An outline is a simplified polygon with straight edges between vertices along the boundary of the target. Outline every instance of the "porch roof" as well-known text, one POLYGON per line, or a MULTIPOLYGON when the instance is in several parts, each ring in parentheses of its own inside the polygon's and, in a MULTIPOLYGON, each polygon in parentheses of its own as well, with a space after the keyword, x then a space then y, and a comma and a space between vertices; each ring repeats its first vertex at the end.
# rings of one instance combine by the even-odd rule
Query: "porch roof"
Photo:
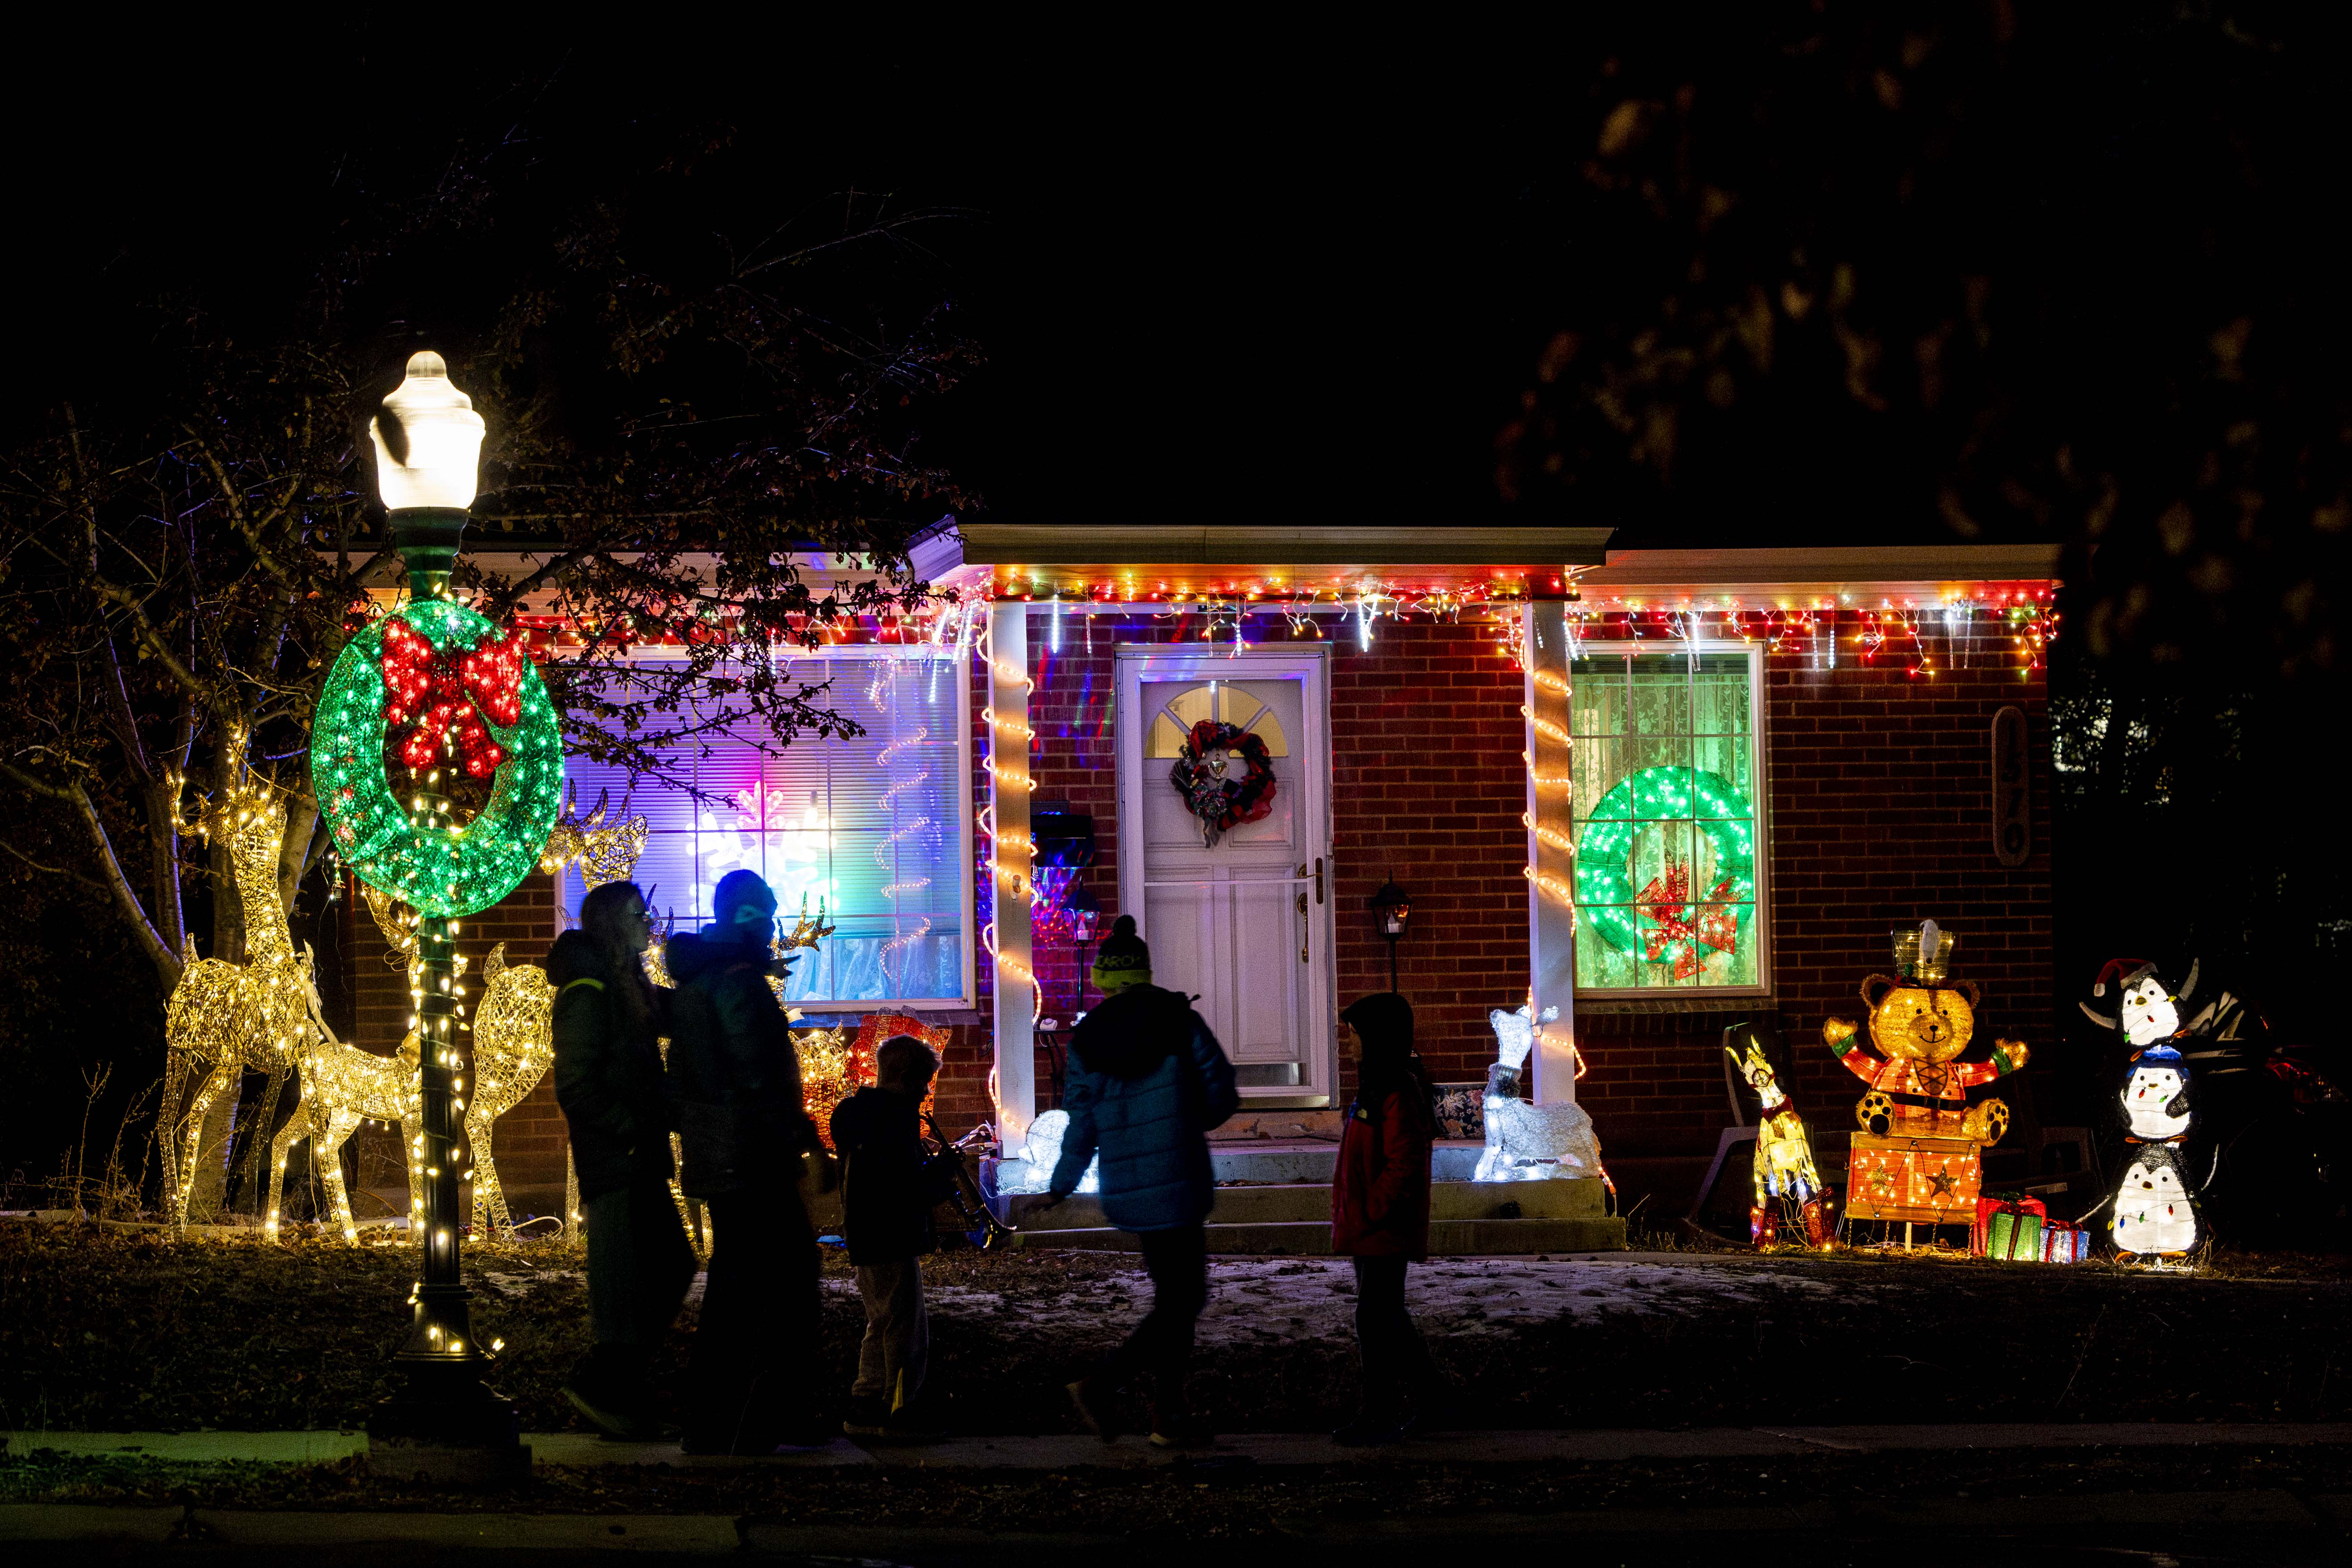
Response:
POLYGON ((1601 564, 1612 527, 1433 526, 1423 529, 1357 525, 1223 525, 1090 524, 1060 526, 964 521, 919 542, 913 553, 918 573, 946 587, 992 587, 999 596, 1056 595, 1083 600, 1135 588, 1139 597, 1160 589, 1267 596, 1394 584, 1423 593, 1501 593, 1535 597, 1564 597, 1572 569, 1601 564))
POLYGON ((1377 584, 1475 597, 1564 598, 1574 589, 1595 606, 1733 605, 1761 608, 2042 596, 2056 584, 2060 547, 2053 544, 1953 544, 1612 551, 1610 528, 1435 526, 1424 530, 1340 525, 1087 525, 1062 527, 982 522, 944 526, 914 547, 916 571, 936 584, 1008 597, 1157 597, 1165 593, 1283 598, 1320 589, 1344 592, 1377 584))
POLYGON ((1847 604, 1858 608, 1966 599, 2044 597, 2058 584, 2059 544, 1940 544, 1914 545, 1610 551, 1604 563, 1577 574, 1585 603, 1597 608, 1739 607, 1748 609, 1805 608, 1847 604))

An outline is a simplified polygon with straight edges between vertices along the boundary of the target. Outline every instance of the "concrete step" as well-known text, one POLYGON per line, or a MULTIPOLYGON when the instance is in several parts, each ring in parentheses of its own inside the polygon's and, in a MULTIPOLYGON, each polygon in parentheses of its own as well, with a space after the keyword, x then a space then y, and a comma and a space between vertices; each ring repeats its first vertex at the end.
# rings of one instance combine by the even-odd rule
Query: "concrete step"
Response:
MULTIPOLYGON (((1431 1223, 1431 1256, 1555 1254, 1624 1250, 1625 1222, 1614 1216, 1448 1220, 1431 1223)), ((1321 1256, 1331 1254, 1328 1219, 1319 1222, 1268 1222, 1210 1225, 1207 1228, 1208 1250, 1213 1254, 1321 1256)), ((1134 1251, 1140 1249, 1137 1236, 1107 1226, 1019 1230, 1013 1240, 1020 1247, 1134 1251)))
MULTIPOLYGON (((1436 1182, 1431 1188, 1433 1221, 1598 1217, 1606 1214, 1602 1185, 1595 1179, 1495 1183, 1436 1182)), ((1210 1218, 1211 1225, 1329 1223, 1332 1188, 1318 1183, 1218 1187, 1210 1218)), ((1040 1211, 1044 1194, 1013 1194, 1000 1197, 1000 1212, 1021 1227, 1043 1230, 1095 1228, 1108 1225, 1097 1196, 1074 1194, 1051 1211, 1040 1211)))
MULTIPOLYGON (((1213 1173, 1219 1182, 1247 1182, 1281 1184, 1328 1183, 1336 1173, 1337 1143, 1308 1140, 1232 1142, 1210 1141, 1213 1173)), ((1434 1181, 1470 1181, 1486 1146, 1477 1141, 1444 1141, 1433 1147, 1432 1172, 1434 1181)), ((1031 1173, 1026 1161, 1017 1158, 982 1161, 983 1180, 1015 1186, 1027 1185, 1031 1173)))

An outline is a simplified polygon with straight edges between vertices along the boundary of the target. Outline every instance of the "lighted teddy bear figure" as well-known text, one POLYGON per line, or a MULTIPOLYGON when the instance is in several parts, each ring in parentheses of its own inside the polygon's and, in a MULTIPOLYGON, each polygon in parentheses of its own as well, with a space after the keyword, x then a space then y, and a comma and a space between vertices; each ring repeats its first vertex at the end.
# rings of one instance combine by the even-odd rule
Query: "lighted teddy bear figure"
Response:
MULTIPOLYGON (((1518 1081, 1533 1046, 1536 1022, 1524 1005, 1513 1012, 1496 1009, 1490 1012, 1490 1023, 1498 1039, 1498 1059, 1491 1065, 1483 1101, 1486 1143, 1472 1179, 1482 1182, 1599 1176, 1601 1173, 1597 1138, 1589 1114, 1574 1104, 1533 1104, 1518 1097, 1518 1081)), ((1545 1008, 1540 1022, 1556 1020, 1558 1008, 1545 1008)))
POLYGON ((1832 1016, 1823 1026, 1823 1040, 1870 1089, 1857 1105, 1857 1121, 1866 1131, 1880 1136, 1956 1138, 1984 1144, 1996 1143, 2007 1129, 2011 1114, 2003 1101, 1994 1098, 1970 1108, 1966 1090, 2018 1070, 2027 1063, 2029 1050, 2023 1042, 1999 1038, 1989 1062, 1960 1062, 1956 1059, 1972 1041, 1979 989, 1972 983, 1923 984, 1873 974, 1864 982, 1859 993, 1868 1007, 1871 1050, 1860 1040, 1856 1024, 1832 1016))

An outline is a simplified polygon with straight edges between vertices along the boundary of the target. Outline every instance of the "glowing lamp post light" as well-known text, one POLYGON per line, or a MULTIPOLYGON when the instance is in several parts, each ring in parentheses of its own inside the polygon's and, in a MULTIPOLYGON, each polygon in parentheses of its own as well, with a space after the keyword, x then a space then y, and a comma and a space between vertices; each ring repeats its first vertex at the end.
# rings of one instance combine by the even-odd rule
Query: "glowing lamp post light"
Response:
POLYGON ((553 709, 521 642, 447 595, 447 584, 474 496, 484 425, 436 353, 417 353, 370 426, 392 543, 407 566, 409 602, 352 637, 331 671, 313 724, 312 782, 338 849, 365 882, 419 911, 415 1015, 422 1126, 406 1131, 424 1197, 410 1221, 420 1249, 412 1333, 394 1359, 407 1374, 406 1389, 382 1404, 368 1422, 372 1458, 381 1471, 450 1481, 489 1480, 529 1473, 514 1409, 482 1382, 488 1352, 474 1336, 459 1267, 461 1183, 474 1165, 464 1131, 464 1098, 474 1089, 462 969, 455 952, 459 919, 500 901, 537 864, 561 806, 563 759, 553 709))
POLYGON ((1411 913, 1409 896, 1389 879, 1370 899, 1378 932, 1389 946, 1391 964, 1391 992, 1396 991, 1398 982, 1397 944, 1406 934, 1411 913))

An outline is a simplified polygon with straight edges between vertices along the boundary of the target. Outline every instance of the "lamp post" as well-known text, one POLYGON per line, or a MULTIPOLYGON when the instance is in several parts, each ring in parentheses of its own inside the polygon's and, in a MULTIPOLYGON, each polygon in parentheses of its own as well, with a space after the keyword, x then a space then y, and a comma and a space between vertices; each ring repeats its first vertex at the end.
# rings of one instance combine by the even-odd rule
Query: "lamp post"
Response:
MULTIPOLYGON (((420 1250, 412 1331, 394 1360, 406 1375, 406 1387, 380 1405, 368 1421, 371 1462, 390 1474, 448 1482, 483 1482, 528 1476, 530 1451, 520 1443, 517 1413, 481 1378, 488 1359, 472 1330, 459 1265, 461 1174, 472 1166, 464 1127, 463 1097, 473 1073, 455 946, 464 910, 423 915, 417 932, 419 975, 413 1030, 418 1044, 417 1088, 421 1126, 407 1129, 410 1163, 422 1170, 422 1209, 410 1216, 420 1250)), ((447 598, 447 584, 475 493, 484 421, 450 381, 442 356, 425 351, 409 358, 405 377, 371 424, 380 493, 387 510, 391 543, 405 563, 411 603, 447 598)), ((399 793, 410 809, 409 830, 420 837, 463 837, 436 766, 399 793)))
POLYGON ((1410 897, 1391 879, 1385 880, 1369 902, 1375 916, 1377 931, 1389 945, 1391 966, 1391 992, 1396 991, 1398 984, 1397 944, 1406 935, 1411 911, 1410 897))

